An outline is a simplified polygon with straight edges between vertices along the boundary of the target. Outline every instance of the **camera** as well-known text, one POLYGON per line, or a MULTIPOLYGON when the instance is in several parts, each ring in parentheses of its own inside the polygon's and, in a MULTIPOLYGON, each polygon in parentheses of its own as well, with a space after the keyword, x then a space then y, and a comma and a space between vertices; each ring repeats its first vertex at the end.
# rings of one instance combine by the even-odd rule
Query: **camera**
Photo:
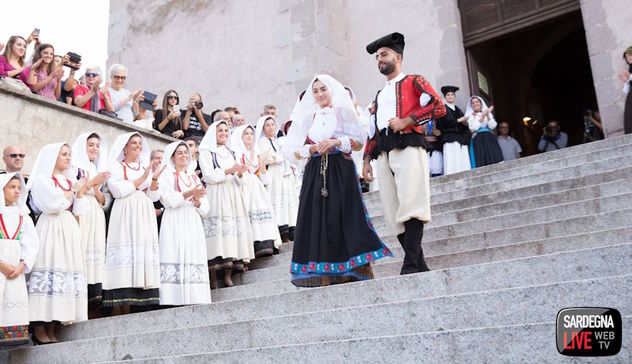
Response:
POLYGON ((198 109, 202 109, 203 107, 203 103, 201 102, 197 102, 196 101, 195 106, 198 109))
POLYGON ((548 134, 552 134, 553 133, 553 129, 552 127, 547 125, 545 128, 545 132, 548 134))
POLYGON ((76 67, 75 64, 79 64, 81 61, 81 57, 80 55, 73 52, 68 52, 67 54, 69 57, 69 62, 72 64, 66 63, 64 63, 64 66, 71 68, 75 70, 76 70, 80 69, 76 67))

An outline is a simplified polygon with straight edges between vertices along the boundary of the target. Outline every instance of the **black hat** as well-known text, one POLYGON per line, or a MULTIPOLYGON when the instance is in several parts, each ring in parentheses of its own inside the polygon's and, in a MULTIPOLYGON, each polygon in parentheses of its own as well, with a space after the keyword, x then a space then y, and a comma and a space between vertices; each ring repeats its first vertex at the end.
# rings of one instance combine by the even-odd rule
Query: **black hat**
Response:
POLYGON ((371 43, 366 46, 366 49, 369 54, 373 54, 377 52, 378 49, 382 47, 386 47, 390 48, 399 54, 403 54, 404 47, 405 43, 403 34, 396 32, 378 39, 371 43))
POLYGON ((449 92, 453 92, 454 93, 459 90, 459 88, 455 86, 450 86, 449 85, 441 87, 441 91, 444 96, 449 92))

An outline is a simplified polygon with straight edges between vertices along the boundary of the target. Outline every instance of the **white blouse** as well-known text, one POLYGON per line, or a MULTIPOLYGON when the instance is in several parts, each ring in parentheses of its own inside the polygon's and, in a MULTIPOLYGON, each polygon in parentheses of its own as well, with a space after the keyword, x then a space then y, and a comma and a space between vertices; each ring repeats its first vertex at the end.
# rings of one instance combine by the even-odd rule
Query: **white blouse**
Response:
POLYGON ((134 163, 128 164, 123 161, 122 162, 114 163, 110 168, 111 177, 107 181, 108 188, 114 198, 123 198, 128 196, 138 190, 145 191, 149 199, 153 202, 157 201, 160 197, 160 190, 152 191, 150 190, 151 180, 151 174, 136 188, 134 185, 133 181, 141 177, 145 172, 145 168, 138 163, 134 163))
MULTIPOLYGON (((224 171, 232 167, 236 164, 236 160, 230 150, 224 146, 219 146, 216 153, 215 153, 218 166, 215 166, 211 152, 206 149, 199 150, 199 163, 203 176, 204 181, 208 184, 218 184, 226 181, 228 177, 224 171)), ((237 175, 233 176, 238 179, 237 175)))
POLYGON ((57 214, 69 209, 72 205, 72 213, 77 216, 85 214, 89 211, 89 203, 87 199, 74 196, 69 200, 64 196, 65 192, 71 189, 73 181, 68 182, 64 175, 55 175, 56 183, 52 176, 49 178, 39 175, 33 184, 31 190, 33 201, 38 209, 45 214, 57 214))
MULTIPOLYGON (((186 200, 183 195, 183 193, 192 189, 201 184, 200 181, 195 174, 189 174, 186 172, 182 172, 164 171, 161 175, 159 179, 160 201, 166 209, 173 209, 188 205, 194 206, 194 202, 193 199, 186 200)), ((200 206, 196 209, 200 215, 205 216, 209 211, 209 205, 206 197, 202 197, 200 200, 200 206)))
MULTIPOLYGON (((29 273, 35 261, 39 247, 39 238, 32 220, 28 215, 24 215, 23 218, 22 225, 20 228, 19 241, 21 249, 20 258, 24 261, 25 265, 24 273, 29 273)), ((5 214, 1 214, 3 222, 10 239, 16 233, 19 225, 20 212, 18 206, 5 206, 5 214)), ((0 262, 4 259, 0 254, 0 262)))
POLYGON ((488 117, 483 118, 483 121, 480 121, 481 112, 473 112, 470 116, 467 121, 469 128, 471 132, 475 132, 482 127, 486 127, 493 131, 496 128, 497 124, 491 112, 488 115, 488 117))
MULTIPOLYGON (((341 146, 339 149, 344 153, 350 153, 352 148, 351 139, 342 133, 343 128, 338 126, 339 122, 338 117, 333 109, 328 107, 319 109, 314 116, 313 122, 309 130, 308 135, 309 139, 315 143, 328 139, 335 138, 341 141, 341 146)), ((310 155, 309 149, 311 145, 307 144, 301 148, 299 153, 301 157, 308 158, 310 155)), ((340 123, 345 123, 342 114, 340 114, 340 123)))

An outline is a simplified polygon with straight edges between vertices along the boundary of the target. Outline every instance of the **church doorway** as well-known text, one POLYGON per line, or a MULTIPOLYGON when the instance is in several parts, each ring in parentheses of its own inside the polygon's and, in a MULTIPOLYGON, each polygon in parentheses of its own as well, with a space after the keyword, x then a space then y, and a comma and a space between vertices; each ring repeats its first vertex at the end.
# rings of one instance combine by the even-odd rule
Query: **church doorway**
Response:
MULTIPOLYGON (((464 26, 464 41, 469 70, 471 93, 481 95, 489 105, 494 105, 496 121, 508 121, 512 130, 512 134, 522 146, 523 156, 538 153, 537 146, 543 128, 550 119, 559 120, 562 130, 569 135, 569 146, 582 143, 584 128, 583 114, 586 109, 596 110, 597 103, 581 14, 578 3, 571 1, 560 1, 556 12, 549 8, 539 14, 533 8, 523 22, 504 20, 498 13, 496 19, 502 20, 494 25, 487 25, 488 30, 472 32, 472 20, 468 29, 467 16, 471 17, 487 7, 476 5, 477 1, 461 0, 460 4, 464 26)), ((528 1, 499 1, 496 5, 505 7, 518 3, 528 3, 528 1)), ((514 11, 515 17, 519 17, 519 9, 514 11)), ((495 1, 478 1, 478 3, 492 3, 495 1)), ((539 6, 542 1, 535 1, 539 6)))

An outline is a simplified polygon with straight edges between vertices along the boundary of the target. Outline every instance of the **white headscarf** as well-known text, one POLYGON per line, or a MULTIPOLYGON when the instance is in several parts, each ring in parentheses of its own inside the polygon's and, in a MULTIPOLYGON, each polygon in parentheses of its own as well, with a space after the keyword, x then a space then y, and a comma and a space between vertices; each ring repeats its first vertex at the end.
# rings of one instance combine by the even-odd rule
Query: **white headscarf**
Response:
MULTIPOLYGON (((217 152, 218 147, 217 146, 217 128, 219 124, 223 124, 228 125, 225 121, 220 121, 222 122, 217 121, 212 123, 209 127, 202 140, 200 143, 198 150, 208 150, 214 153, 217 152)), ((230 130, 229 132, 229 136, 226 142, 225 146, 231 151, 230 134, 230 130)))
POLYGON ((474 112, 472 108, 471 103, 472 99, 476 98, 480 100, 482 105, 480 112, 483 112, 488 108, 485 102, 482 97, 475 95, 471 97, 470 98, 468 101, 466 110, 465 115, 470 115, 474 112))
POLYGON ((264 115, 257 120, 255 131, 255 138, 254 142, 258 144, 259 139, 265 136, 265 134, 263 130, 264 129, 264 125, 267 120, 271 119, 274 121, 275 127, 274 136, 276 137, 278 133, 279 129, 279 126, 277 120, 274 116, 268 115, 264 115))
MULTIPOLYGON (((14 172, 10 173, 0 174, 0 189, 3 189, 14 176, 17 176, 20 182, 20 197, 16 203, 19 208, 20 215, 28 215, 30 212, 26 204, 28 193, 24 180, 22 176, 19 172, 14 172)), ((5 213, 6 204, 5 202, 4 193, 0 193, 0 214, 5 213)))
POLYGON ((140 133, 136 132, 130 132, 118 136, 115 141, 112 149, 109 154, 107 165, 109 169, 114 164, 122 161, 125 157, 124 153, 124 149, 131 137, 136 135, 140 136, 142 143, 142 151, 138 161, 143 168, 147 168, 150 162, 150 155, 151 151, 149 146, 144 137, 140 133))
MULTIPOLYGON (((245 154, 249 159, 251 152, 246 147, 243 141, 243 134, 247 128, 252 128, 254 133, 255 129, 250 125, 243 125, 234 129, 230 139, 231 139, 231 147, 233 151, 237 154, 245 154)), ((253 144, 251 148, 254 148, 255 155, 260 155, 260 150, 256 138, 254 138, 253 144)))
POLYGON ((88 132, 80 135, 75 141, 72 146, 72 165, 75 167, 85 171, 90 171, 92 164, 96 167, 96 172, 105 172, 108 166, 107 163, 108 156, 107 143, 100 134, 96 132, 88 132), (88 137, 93 134, 97 135, 100 145, 99 155, 96 158, 94 162, 91 162, 87 154, 86 147, 88 137))
MULTIPOLYGON (((70 151, 70 146, 65 142, 62 142, 45 145, 39 152, 28 180, 26 187, 30 190, 35 180, 41 177, 45 179, 51 179, 52 177, 56 162, 62 146, 67 145, 70 151)), ((71 166, 70 166, 63 171, 64 176, 68 179, 72 181, 76 179, 71 166)))
POLYGON ((192 156, 191 152, 187 144, 183 141, 176 141, 171 143, 165 148, 164 152, 164 156, 162 160, 161 167, 167 165, 167 171, 174 172, 176 171, 175 162, 171 159, 176 150, 180 145, 184 145, 186 148, 189 156, 189 160, 185 171, 189 174, 195 174, 196 163, 192 156))
POLYGON ((345 135, 355 140, 363 142, 366 140, 366 129, 361 125, 353 102, 347 91, 342 84, 329 75, 319 74, 311 81, 296 111, 297 119, 293 121, 290 131, 281 149, 285 157, 290 159, 294 159, 294 153, 300 149, 304 144, 312 124, 315 113, 320 107, 315 101, 312 90, 314 82, 318 80, 325 84, 330 91, 332 102, 332 108, 336 111, 340 113, 344 121, 341 125, 341 129, 336 129, 335 134, 345 135))

